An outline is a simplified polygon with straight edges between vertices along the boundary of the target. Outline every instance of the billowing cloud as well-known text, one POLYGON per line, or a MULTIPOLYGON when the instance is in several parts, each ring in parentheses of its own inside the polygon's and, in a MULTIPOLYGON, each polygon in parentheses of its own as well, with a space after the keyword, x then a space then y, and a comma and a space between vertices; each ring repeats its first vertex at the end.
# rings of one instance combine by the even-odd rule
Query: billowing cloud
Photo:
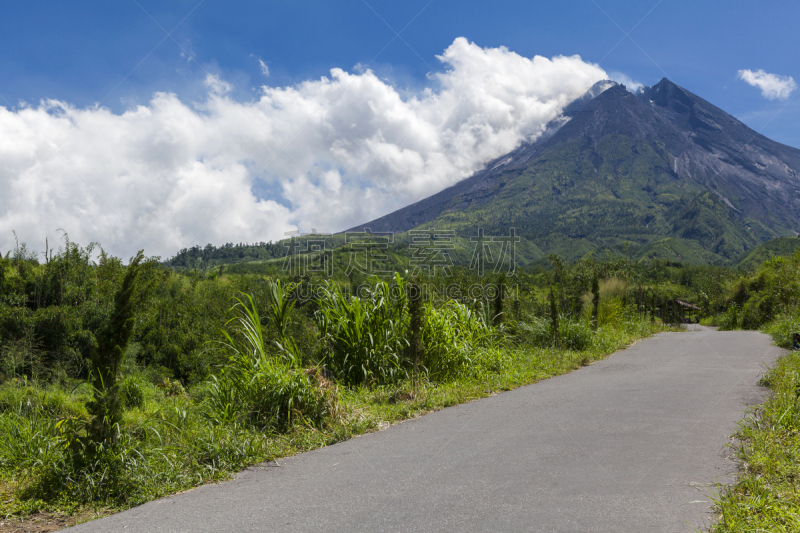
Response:
POLYGON ((472 174, 489 160, 510 151, 526 139, 534 139, 565 105, 607 75, 598 67, 577 57, 525 58, 504 48, 482 48, 459 37, 438 57, 446 69, 430 75, 430 87, 410 95, 367 70, 355 74, 334 68, 329 76, 285 87, 262 87, 258 100, 242 103, 232 98, 230 84, 213 75, 206 79, 208 94, 202 102, 186 103, 169 93, 156 93, 148 103, 117 114, 103 107, 79 108, 62 101, 43 101, 39 105, 0 109, 0 251, 12 248, 12 231, 34 246, 63 227, 76 242, 98 241, 114 254, 128 257, 142 247, 151 255, 172 256, 178 249, 196 244, 276 240, 293 230, 340 231, 426 197, 472 174))
POLYGON ((765 72, 762 68, 754 72, 746 69, 738 71, 738 77, 750 85, 759 88, 763 96, 768 99, 772 100, 776 99, 785 100, 796 90, 797 86, 794 80, 791 76, 782 76, 765 72))
POLYGON ((614 81, 626 86, 629 91, 635 93, 644 86, 642 83, 634 80, 625 74, 617 71, 609 72, 609 78, 614 81))

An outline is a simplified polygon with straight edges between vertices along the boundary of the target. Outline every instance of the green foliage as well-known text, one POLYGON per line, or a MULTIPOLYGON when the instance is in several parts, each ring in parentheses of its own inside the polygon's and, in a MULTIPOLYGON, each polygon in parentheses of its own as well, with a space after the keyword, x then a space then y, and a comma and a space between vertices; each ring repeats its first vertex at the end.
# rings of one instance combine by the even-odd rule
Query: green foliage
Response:
POLYGON ((336 284, 328 283, 324 290, 324 296, 320 301, 317 316, 322 339, 326 346, 322 363, 341 382, 349 385, 374 383, 381 384, 398 380, 407 377, 407 363, 404 357, 410 345, 407 336, 410 318, 407 310, 405 282, 398 275, 393 286, 383 281, 378 281, 369 288, 365 287, 361 299, 344 294, 336 284))
POLYGON ((454 301, 449 301, 439 308, 426 303, 424 313, 425 319, 421 332, 421 343, 424 348, 421 361, 430 379, 440 381, 454 378, 462 374, 473 372, 480 372, 480 358, 494 343, 495 332, 480 315, 465 305, 454 301))
POLYGON ((406 295, 408 304, 409 320, 409 329, 408 333, 409 349, 409 353, 413 363, 415 375, 417 374, 420 361, 420 356, 423 349, 421 338, 424 319, 424 314, 422 302, 422 294, 420 286, 412 281, 406 284, 406 295))
POLYGON ((758 329, 780 315, 795 314, 800 302, 800 251, 789 258, 775 257, 768 260, 750 276, 739 279, 729 285, 726 297, 727 311, 722 321, 722 329, 758 329))
POLYGON ((584 320, 576 320, 563 317, 559 322, 560 327, 559 340, 561 347, 568 350, 577 351, 583 351, 589 349, 592 343, 593 335, 590 325, 584 320))
POLYGON ((128 409, 135 408, 142 408, 146 397, 145 388, 146 386, 138 376, 128 376, 119 382, 119 393, 123 406, 128 409))
POLYGON ((757 413, 741 424, 736 437, 743 443, 737 448, 737 455, 746 468, 740 471, 736 484, 722 490, 719 498, 715 500, 720 516, 719 522, 711 528, 713 532, 764 531, 776 531, 793 532, 800 529, 800 352, 792 352, 780 358, 774 367, 768 371, 763 380, 775 393, 758 409, 757 413))
MULTIPOLYGON (((300 365, 302 358, 297 354, 291 354, 281 348, 280 352, 270 352, 257 309, 250 295, 246 295, 246 300, 237 299, 232 311, 237 315, 227 323, 229 331, 223 331, 229 359, 219 378, 213 378, 208 403, 213 417, 221 422, 230 423, 240 418, 256 428, 286 429, 292 422, 293 417, 299 417, 309 423, 318 425, 322 423, 335 398, 322 388, 315 372, 304 371, 300 365)), ((282 298, 279 284, 275 295, 282 298)), ((273 300, 273 307, 280 304, 273 300)), ((272 315, 277 318, 283 315, 272 315)))
POLYGON ((759 244, 759 240, 751 233, 735 212, 720 199, 715 193, 707 192, 691 199, 673 216, 672 223, 674 236, 696 242, 705 250, 731 260, 741 256, 748 250, 759 244))
POLYGON ((777 345, 787 349, 792 348, 792 335, 795 333, 800 333, 800 313, 782 315, 773 320, 764 327, 764 331, 771 335, 777 345))
POLYGON ((91 365, 90 384, 94 390, 94 400, 86 405, 91 418, 87 428, 87 436, 91 443, 112 446, 117 438, 123 409, 117 384, 118 370, 133 328, 135 282, 143 256, 141 250, 130 262, 121 286, 114 296, 114 306, 111 317, 94 342, 89 347, 91 365))
POLYGON ((754 270, 761 266, 764 262, 773 257, 790 257, 798 251, 800 251, 800 237, 782 237, 767 241, 752 250, 742 259, 737 263, 737 268, 744 270, 754 270))
POLYGON ((164 395, 168 397, 173 396, 180 396, 185 394, 185 390, 183 386, 180 381, 176 380, 171 380, 167 377, 166 377, 156 385, 163 391, 164 395))
MULTIPOLYGON (((288 299, 288 294, 292 293, 295 287, 291 284, 284 290, 281 286, 280 280, 268 280, 268 285, 267 294, 268 298, 267 313, 268 318, 277 334, 276 346, 277 346, 290 364, 297 367, 302 363, 303 358, 295 341, 288 333, 288 329, 291 321, 291 313, 296 301, 288 299)), ((254 305, 251 309, 255 309, 254 305)))
POLYGON ((57 419, 41 411, 33 413, 24 413, 13 411, 0 412, 0 433, 3 437, 0 441, 0 471, 29 470, 43 464, 48 464, 61 455, 61 443, 54 437, 57 419))
MULTIPOLYGON (((398 274, 390 281, 354 279, 355 296, 342 291, 344 276, 323 282, 313 278, 272 278, 218 271, 174 273, 146 260, 128 267, 92 246, 85 249, 70 242, 45 265, 29 259, 2 259, 0 283, 9 290, 0 299, 0 429, 27 441, 3 443, 0 476, 26 480, 14 492, 14 513, 40 506, 53 509, 90 505, 125 507, 226 476, 248 464, 330 443, 377 427, 383 420, 396 420, 562 372, 590 362, 654 330, 635 310, 651 300, 631 291, 636 282, 658 298, 679 297, 692 301, 700 289, 726 284, 727 277, 670 263, 633 263, 627 260, 596 261, 590 256, 572 265, 558 259, 556 271, 538 269, 508 274, 499 293, 474 296, 469 290, 488 287, 487 280, 458 267, 452 277, 422 276, 411 283, 398 274), (88 370, 99 363, 113 369, 119 417, 97 408, 97 398, 108 400, 109 381, 88 370), (591 330, 583 300, 596 276, 599 286, 598 329, 591 330), (105 439, 94 439, 93 417, 101 413, 105 439), (446 285, 458 289, 454 295, 421 290, 446 285), (557 322, 559 348, 555 348, 551 319, 557 322), (514 312, 506 315, 505 298, 512 298, 514 312), (409 298, 413 287, 418 287, 421 298, 409 298), (420 371, 409 381, 416 358, 420 371)), ((386 253, 396 259, 402 255, 393 249, 386 253)))
POLYGON ((592 330, 591 323, 581 317, 577 319, 562 315, 557 320, 559 331, 557 341, 553 331, 553 321, 542 318, 530 317, 523 321, 517 323, 520 340, 528 344, 539 347, 560 347, 566 350, 583 351, 591 348, 595 336, 592 330))

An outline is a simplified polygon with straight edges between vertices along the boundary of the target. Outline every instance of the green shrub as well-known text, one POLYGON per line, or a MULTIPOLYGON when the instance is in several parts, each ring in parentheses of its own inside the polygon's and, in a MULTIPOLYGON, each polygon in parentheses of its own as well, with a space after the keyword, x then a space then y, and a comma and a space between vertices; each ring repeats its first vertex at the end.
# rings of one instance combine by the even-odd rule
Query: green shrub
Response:
POLYGON ((294 354, 268 352, 260 317, 252 299, 248 297, 246 302, 238 299, 232 310, 238 315, 228 323, 230 331, 224 331, 229 359, 228 364, 218 377, 214 377, 208 392, 206 403, 212 418, 222 423, 228 423, 241 419, 251 425, 260 428, 285 429, 298 417, 312 424, 318 425, 322 423, 335 399, 335 393, 323 388, 316 372, 312 370, 303 370, 294 354))
POLYGON ((117 504, 128 501, 142 493, 143 478, 150 474, 147 461, 145 461, 139 444, 126 433, 119 431, 119 425, 112 446, 109 442, 91 443, 87 435, 88 419, 62 419, 58 424, 59 440, 64 451, 42 466, 42 472, 34 484, 24 491, 22 496, 31 499, 36 498, 48 501, 67 501, 84 504, 91 503, 117 504))
POLYGON ((759 329, 778 316, 794 313, 800 300, 800 251, 789 258, 779 257, 771 258, 761 265, 754 275, 731 282, 727 292, 727 311, 720 325, 720 329, 759 329))
POLYGON ((543 317, 530 316, 524 321, 519 321, 516 325, 519 337, 526 343, 535 346, 544 347, 553 345, 553 335, 551 321, 543 317))
POLYGON ((119 388, 120 397, 125 408, 141 408, 144 406, 145 398, 145 384, 142 379, 135 376, 127 376, 120 381, 119 388))
POLYGON ((561 347, 573 351, 583 351, 587 349, 591 346, 593 340, 594 334, 589 323, 584 320, 569 319, 562 316, 560 323, 560 327, 561 347))
POLYGON ((382 384, 405 378, 408 374, 408 362, 404 357, 409 346, 407 335, 409 320, 406 303, 405 285, 398 275, 394 288, 385 282, 379 281, 366 291, 363 298, 353 297, 343 294, 336 284, 329 283, 324 292, 325 296, 319 300, 319 310, 316 315, 325 349, 322 363, 337 379, 348 385, 375 383, 382 384))
POLYGON ((485 323, 481 315, 463 304, 453 301, 448 301, 438 309, 429 304, 425 304, 425 317, 421 333, 422 354, 421 361, 431 379, 436 380, 450 379, 469 370, 475 363, 475 356, 479 353, 478 349, 489 345, 494 335, 492 328, 485 323))
POLYGON ((741 314, 739 306, 734 303, 729 306, 725 313, 720 315, 719 325, 719 329, 723 331, 738 329, 741 325, 740 320, 741 314))
POLYGON ((168 397, 177 396, 182 396, 185 394, 185 390, 182 384, 179 380, 171 380, 165 377, 162 381, 156 385, 163 391, 164 395, 168 397))
POLYGON ((275 361, 270 364, 262 364, 255 368, 246 370, 231 378, 240 405, 247 421, 252 425, 259 428, 271 428, 282 430, 292 423, 293 418, 301 418, 314 425, 321 424, 327 412, 326 398, 307 373, 283 363, 275 361))
MULTIPOLYGON (((559 340, 561 348, 576 351, 582 351, 588 349, 592 344, 595 334, 592 330, 590 322, 582 318, 578 319, 571 318, 560 314, 559 322, 559 340)), ((548 347, 553 346, 553 335, 551 321, 541 317, 529 317, 524 321, 516 324, 519 337, 523 342, 540 347, 548 347)), ((591 308, 589 308, 589 315, 591 318, 591 308)))
POLYGON ((615 297, 608 297, 600 300, 599 304, 597 321, 599 326, 604 326, 616 324, 624 316, 624 307, 621 300, 615 297))
POLYGON ((779 317, 765 326, 764 331, 771 335, 777 345, 786 348, 792 348, 792 334, 800 332, 800 315, 790 315, 786 314, 779 317))

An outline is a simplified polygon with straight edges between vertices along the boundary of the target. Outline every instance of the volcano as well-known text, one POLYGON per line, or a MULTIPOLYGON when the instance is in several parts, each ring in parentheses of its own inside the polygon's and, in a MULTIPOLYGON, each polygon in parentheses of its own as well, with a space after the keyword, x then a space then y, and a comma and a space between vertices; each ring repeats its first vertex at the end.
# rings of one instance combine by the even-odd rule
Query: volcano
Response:
POLYGON ((767 139, 722 110, 666 79, 633 93, 614 81, 599 81, 586 94, 569 104, 541 136, 490 162, 472 176, 432 196, 377 219, 347 230, 402 233, 415 228, 452 230, 459 236, 476 235, 480 227, 487 233, 508 234, 511 227, 527 244, 527 259, 534 260, 555 252, 569 260, 591 253, 616 253, 631 244, 639 257, 665 257, 715 263, 730 263, 761 243, 780 236, 795 236, 800 226, 800 150, 767 139))

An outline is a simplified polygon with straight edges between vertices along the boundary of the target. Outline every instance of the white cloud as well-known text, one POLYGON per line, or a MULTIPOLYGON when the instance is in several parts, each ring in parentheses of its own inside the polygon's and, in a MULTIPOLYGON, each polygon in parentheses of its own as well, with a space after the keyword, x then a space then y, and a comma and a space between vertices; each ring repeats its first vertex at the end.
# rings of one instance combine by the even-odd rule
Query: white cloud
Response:
POLYGON ((222 95, 231 92, 232 88, 231 84, 221 79, 217 76, 212 74, 207 74, 204 83, 211 93, 217 95, 222 95))
POLYGON ((269 68, 268 66, 263 60, 259 59, 259 64, 261 68, 262 73, 266 76, 269 76, 269 68))
POLYGON ((459 37, 439 57, 447 70, 431 75, 431 86, 414 95, 404 95, 368 70, 353 74, 334 68, 329 76, 285 87, 262 87, 259 99, 241 104, 229 97, 230 84, 213 75, 205 79, 209 92, 203 102, 188 104, 172 94, 156 93, 150 102, 117 115, 105 108, 77 108, 65 102, 47 101, 13 110, 0 107, 0 202, 10 194, 0 206, 0 250, 7 251, 13 244, 12 228, 28 243, 40 243, 63 227, 75 242, 99 241, 109 252, 128 257, 141 247, 150 255, 172 256, 178 249, 195 244, 275 240, 291 230, 339 231, 382 215, 434 193, 472 174, 489 160, 510 151, 526 138, 535 138, 565 105, 607 75, 603 70, 576 57, 525 58, 504 48, 482 48, 459 37), (48 157, 52 148, 62 143, 57 154, 48 157))
POLYGON ((628 76, 620 72, 614 71, 609 73, 609 78, 614 81, 626 86, 627 89, 631 92, 636 93, 639 89, 643 87, 643 84, 639 82, 634 80, 628 76))
POLYGON ((796 90, 797 86, 794 80, 791 76, 782 76, 765 72, 762 68, 754 72, 755 71, 746 70, 738 70, 738 77, 750 85, 759 88, 763 96, 768 99, 772 100, 776 99, 785 100, 796 90))

